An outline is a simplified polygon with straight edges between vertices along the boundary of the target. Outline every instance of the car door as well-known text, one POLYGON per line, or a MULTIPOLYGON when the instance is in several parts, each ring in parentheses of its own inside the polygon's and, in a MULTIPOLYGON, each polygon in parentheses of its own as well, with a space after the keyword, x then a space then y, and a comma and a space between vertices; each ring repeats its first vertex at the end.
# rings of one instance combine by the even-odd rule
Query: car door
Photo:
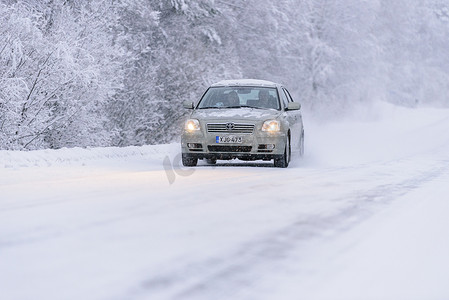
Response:
MULTIPOLYGON (((302 118, 300 110, 294 110, 290 111, 287 111, 289 122, 291 122, 291 141, 292 149, 299 150, 300 146, 301 137, 302 129, 302 118)), ((286 88, 282 87, 282 92, 287 100, 287 103, 294 102, 290 94, 286 88)))

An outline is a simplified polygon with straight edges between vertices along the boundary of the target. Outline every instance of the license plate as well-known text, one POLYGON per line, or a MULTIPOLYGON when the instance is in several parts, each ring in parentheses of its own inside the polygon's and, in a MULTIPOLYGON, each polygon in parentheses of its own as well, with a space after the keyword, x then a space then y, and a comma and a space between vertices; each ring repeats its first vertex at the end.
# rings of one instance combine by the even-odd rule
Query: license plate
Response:
POLYGON ((241 136, 216 136, 216 143, 242 143, 243 139, 241 136))

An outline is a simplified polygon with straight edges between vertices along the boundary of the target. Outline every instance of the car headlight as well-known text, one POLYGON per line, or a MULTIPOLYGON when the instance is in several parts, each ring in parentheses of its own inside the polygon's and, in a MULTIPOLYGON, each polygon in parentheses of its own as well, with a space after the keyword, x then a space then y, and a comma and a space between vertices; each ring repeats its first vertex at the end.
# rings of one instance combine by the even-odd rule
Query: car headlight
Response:
POLYGON ((268 120, 264 122, 262 127, 262 131, 272 132, 276 132, 280 131, 280 122, 276 120, 268 120))
POLYGON ((198 120, 196 119, 188 119, 185 123, 185 130, 189 132, 191 132, 200 130, 200 125, 198 120))

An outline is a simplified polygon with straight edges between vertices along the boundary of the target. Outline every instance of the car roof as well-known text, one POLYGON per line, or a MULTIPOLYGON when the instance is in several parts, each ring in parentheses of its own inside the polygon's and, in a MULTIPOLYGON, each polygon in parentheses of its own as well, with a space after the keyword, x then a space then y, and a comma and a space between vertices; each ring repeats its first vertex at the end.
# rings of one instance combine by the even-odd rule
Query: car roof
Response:
POLYGON ((235 80, 223 80, 218 82, 211 85, 211 87, 228 86, 258 86, 271 87, 275 87, 279 85, 279 84, 270 81, 254 79, 237 79, 235 80))

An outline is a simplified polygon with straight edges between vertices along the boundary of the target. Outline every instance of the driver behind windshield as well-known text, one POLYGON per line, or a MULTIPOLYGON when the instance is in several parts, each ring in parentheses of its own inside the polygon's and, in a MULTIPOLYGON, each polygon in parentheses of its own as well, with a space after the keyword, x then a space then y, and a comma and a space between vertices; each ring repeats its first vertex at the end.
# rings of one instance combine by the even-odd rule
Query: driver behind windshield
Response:
POLYGON ((227 95, 227 100, 229 108, 230 107, 240 106, 240 100, 238 95, 237 92, 233 91, 232 91, 227 95))
POLYGON ((270 100, 269 90, 263 89, 259 91, 259 96, 258 94, 259 100, 259 105, 260 107, 269 108, 276 108, 275 102, 274 104, 271 98, 270 100))

